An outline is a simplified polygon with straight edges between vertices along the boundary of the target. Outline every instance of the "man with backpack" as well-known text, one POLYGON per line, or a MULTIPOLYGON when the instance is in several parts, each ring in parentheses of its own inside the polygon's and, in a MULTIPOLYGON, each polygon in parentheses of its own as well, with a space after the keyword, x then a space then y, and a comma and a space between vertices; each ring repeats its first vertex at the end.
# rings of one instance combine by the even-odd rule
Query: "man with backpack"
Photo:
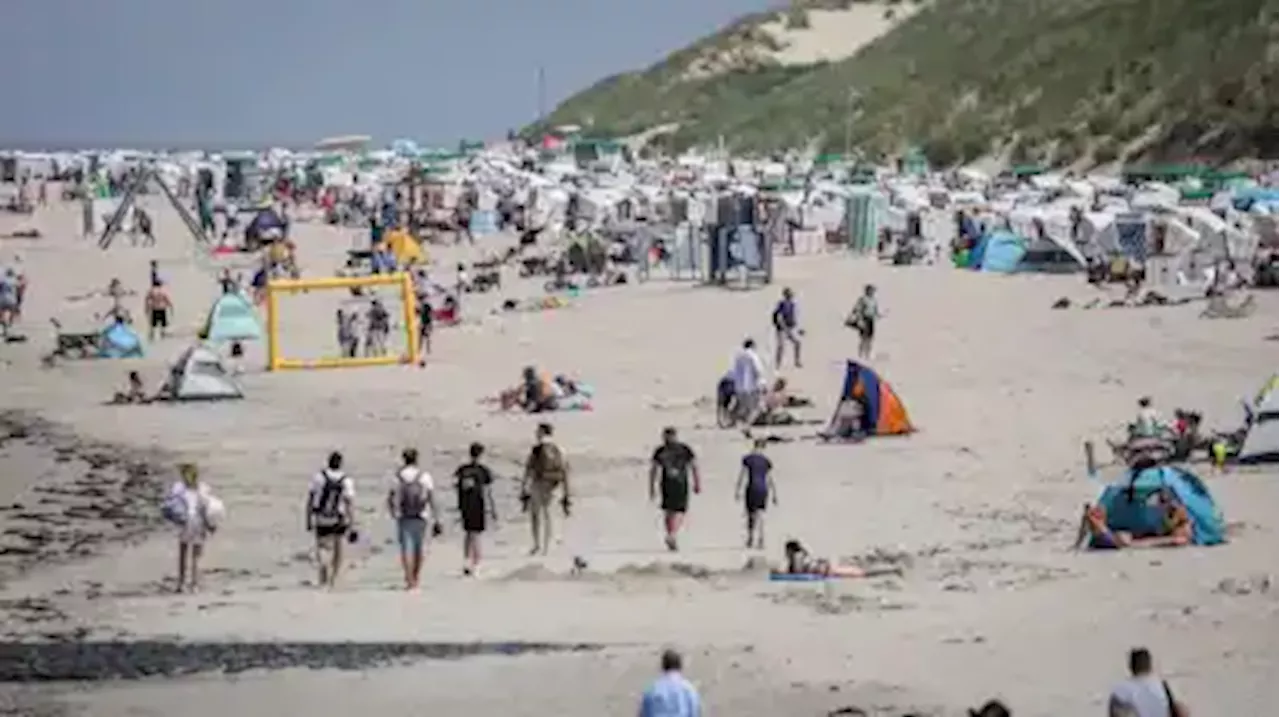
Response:
POLYGON ((436 506, 433 481, 429 473, 418 467, 418 450, 409 447, 402 452, 402 465, 395 475, 387 497, 388 512, 396 523, 400 555, 406 590, 418 588, 424 555, 424 546, 428 522, 434 518, 433 536, 441 533, 436 506))
POLYGON ((349 539, 354 543, 355 535, 354 482, 342 471, 343 455, 335 451, 329 455, 326 467, 312 478, 308 494, 306 510, 306 529, 315 534, 320 585, 326 587, 334 586, 341 567, 343 542, 349 539))
POLYGON ((563 487, 561 505, 565 516, 569 517, 571 510, 571 499, 567 463, 559 446, 552 441, 553 427, 545 422, 538 425, 536 433, 536 441, 527 458, 521 488, 521 499, 525 509, 530 512, 530 521, 533 543, 530 555, 547 554, 550 546, 552 534, 551 512, 550 507, 557 489, 563 487))

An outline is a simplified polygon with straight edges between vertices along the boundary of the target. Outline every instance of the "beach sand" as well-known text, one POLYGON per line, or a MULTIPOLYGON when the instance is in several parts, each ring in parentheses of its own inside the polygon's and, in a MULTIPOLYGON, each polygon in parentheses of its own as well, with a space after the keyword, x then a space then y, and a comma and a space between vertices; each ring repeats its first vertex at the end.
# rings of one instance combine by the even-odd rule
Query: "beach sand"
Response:
MULTIPOLYGON (((153 385, 191 340, 216 294, 216 261, 199 254, 170 210, 155 209, 160 245, 133 249, 122 236, 108 252, 78 236, 78 209, 63 205, 36 215, 45 239, 0 241, 0 264, 18 255, 30 279, 25 344, 0 345, 0 403, 10 423, 47 421, 0 444, 0 501, 60 513, 73 503, 116 500, 121 517, 76 519, 46 533, 40 559, 0 553, 6 640, 55 635, 83 640, 545 642, 596 645, 593 651, 423 660, 364 670, 296 669, 144 680, 0 686, 0 704, 57 714, 125 715, 275 713, 398 715, 426 706, 437 714, 592 715, 630 713, 663 645, 680 647, 713 715, 821 715, 846 705, 873 714, 952 714, 998 695, 1020 715, 1098 715, 1132 645, 1147 645, 1178 694, 1198 714, 1274 714, 1277 710, 1277 489, 1274 469, 1205 476, 1232 529, 1229 546, 1080 555, 1069 550, 1081 504, 1097 492, 1083 472, 1082 441, 1115 436, 1145 393, 1169 415, 1176 406, 1201 408, 1209 426, 1228 428, 1240 422, 1239 402, 1276 368, 1274 311, 1239 320, 1201 321, 1198 306, 1051 311, 1055 298, 1091 296, 1081 277, 987 276, 941 268, 890 268, 840 254, 779 259, 776 286, 753 292, 724 291, 656 277, 644 285, 588 291, 568 309, 488 316, 499 295, 467 297, 468 326, 439 329, 428 365, 269 374, 261 371, 263 346, 250 346, 243 402, 123 407, 102 404, 135 368, 153 385), (718 429, 705 402, 739 342, 751 334, 771 356, 770 310, 783 284, 796 290, 806 334, 804 368, 784 370, 792 385, 817 403, 805 416, 826 419, 857 339, 840 322, 865 282, 878 285, 886 314, 872 363, 905 401, 918 434, 831 447, 803 440, 771 446, 781 504, 769 514, 767 559, 779 560, 783 540, 798 536, 818 554, 899 565, 902 577, 781 585, 744 566, 741 511, 732 494, 745 437, 718 429), (402 446, 417 446, 438 482, 445 483, 473 439, 489 445, 501 515, 478 578, 463 579, 455 513, 431 551, 421 592, 403 592, 382 496, 402 446), (550 416, 574 470, 575 510, 548 558, 527 559, 528 529, 515 497, 519 463, 541 417, 499 413, 479 400, 512 383, 526 363, 589 381, 598 392, 594 411, 550 416), (52 338, 47 319, 88 326, 106 301, 67 301, 119 277, 141 293, 150 259, 158 259, 176 304, 177 335, 150 345, 145 359, 38 365, 52 338), (204 590, 188 597, 163 592, 175 566, 172 535, 147 531, 145 506, 181 460, 195 461, 228 507, 227 522, 208 548, 204 590), (315 591, 301 507, 307 480, 334 448, 344 451, 359 494, 364 535, 336 591, 315 591), (667 424, 698 452, 705 478, 678 555, 662 549, 657 508, 646 502, 647 457, 667 424), (99 471, 107 497, 47 491, 87 480, 86 450, 118 456, 99 471), (99 535, 67 558, 78 528, 99 535), (570 574, 574 555, 588 561, 586 575, 570 574)), ((315 292, 285 300, 285 348, 308 357, 327 351, 340 292, 315 292)), ((306 275, 330 274, 356 232, 303 223, 294 229, 306 275)), ((31 530, 13 510, 0 512, 6 546, 29 544, 10 529, 31 530)), ((435 250, 441 280, 473 249, 435 250)), ((503 296, 533 297, 543 282, 509 280, 503 296)), ((801 437, 814 427, 772 430, 801 437)))

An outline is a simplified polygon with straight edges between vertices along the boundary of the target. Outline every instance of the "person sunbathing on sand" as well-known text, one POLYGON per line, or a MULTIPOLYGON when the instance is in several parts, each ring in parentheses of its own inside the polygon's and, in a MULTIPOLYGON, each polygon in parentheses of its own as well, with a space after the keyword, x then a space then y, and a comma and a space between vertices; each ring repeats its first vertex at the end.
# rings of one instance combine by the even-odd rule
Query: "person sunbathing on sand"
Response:
POLYGON ((811 556, 807 549, 798 540, 792 539, 784 544, 784 570, 774 572, 790 575, 812 575, 836 578, 855 578, 886 574, 895 574, 899 572, 896 568, 887 568, 875 571, 868 571, 856 566, 835 564, 828 560, 811 556))

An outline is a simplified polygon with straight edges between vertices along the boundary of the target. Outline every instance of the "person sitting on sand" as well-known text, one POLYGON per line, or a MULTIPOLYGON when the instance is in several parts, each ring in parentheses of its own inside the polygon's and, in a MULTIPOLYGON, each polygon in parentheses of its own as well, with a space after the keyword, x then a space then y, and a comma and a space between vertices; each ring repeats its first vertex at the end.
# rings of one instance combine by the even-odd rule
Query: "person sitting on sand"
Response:
POLYGON ((1123 531, 1113 531, 1107 526, 1105 509, 1097 505, 1084 504, 1083 510, 1074 546, 1077 550, 1082 546, 1097 550, 1110 550, 1123 548, 1131 544, 1133 536, 1123 531))
POLYGON ((811 400, 792 394, 788 389, 787 381, 783 378, 777 378, 764 394, 761 404, 761 410, 751 425, 763 426, 792 425, 799 422, 799 418, 785 409, 812 406, 811 400))
POLYGON ((138 371, 129 371, 127 379, 127 385, 125 391, 121 392, 116 392, 111 402, 114 404, 140 404, 149 402, 142 379, 138 371))
POLYGON ((1135 547, 1180 547, 1192 544, 1194 537, 1194 526, 1187 510, 1168 488, 1156 492, 1155 498, 1162 515, 1161 525, 1156 534, 1136 536, 1124 531, 1112 531, 1108 524, 1105 510, 1101 506, 1085 505, 1075 544, 1077 547, 1083 544, 1092 549, 1117 549, 1135 547))
POLYGON ((1138 398, 1138 411, 1130 430, 1130 438, 1160 438, 1167 434, 1168 428, 1157 410, 1153 407, 1151 398, 1147 396, 1138 398))
POLYGON ((557 399, 550 387, 549 382, 544 381, 533 366, 526 366, 522 372, 520 405, 526 412, 535 413, 554 411, 557 407, 557 399))

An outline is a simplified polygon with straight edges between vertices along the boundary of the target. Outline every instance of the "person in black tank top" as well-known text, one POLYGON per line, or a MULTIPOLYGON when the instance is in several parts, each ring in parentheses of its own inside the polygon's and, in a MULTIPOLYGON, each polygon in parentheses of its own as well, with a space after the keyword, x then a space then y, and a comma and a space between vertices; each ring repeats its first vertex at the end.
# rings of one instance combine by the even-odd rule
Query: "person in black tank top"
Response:
POLYGON ((484 449, 482 444, 472 443, 469 450, 470 460, 457 468, 454 475, 459 511, 464 530, 463 553, 465 575, 472 575, 477 568, 481 558, 481 547, 480 536, 486 529, 486 518, 491 517, 496 521, 496 510, 492 495, 493 476, 490 470, 480 462, 484 449))

